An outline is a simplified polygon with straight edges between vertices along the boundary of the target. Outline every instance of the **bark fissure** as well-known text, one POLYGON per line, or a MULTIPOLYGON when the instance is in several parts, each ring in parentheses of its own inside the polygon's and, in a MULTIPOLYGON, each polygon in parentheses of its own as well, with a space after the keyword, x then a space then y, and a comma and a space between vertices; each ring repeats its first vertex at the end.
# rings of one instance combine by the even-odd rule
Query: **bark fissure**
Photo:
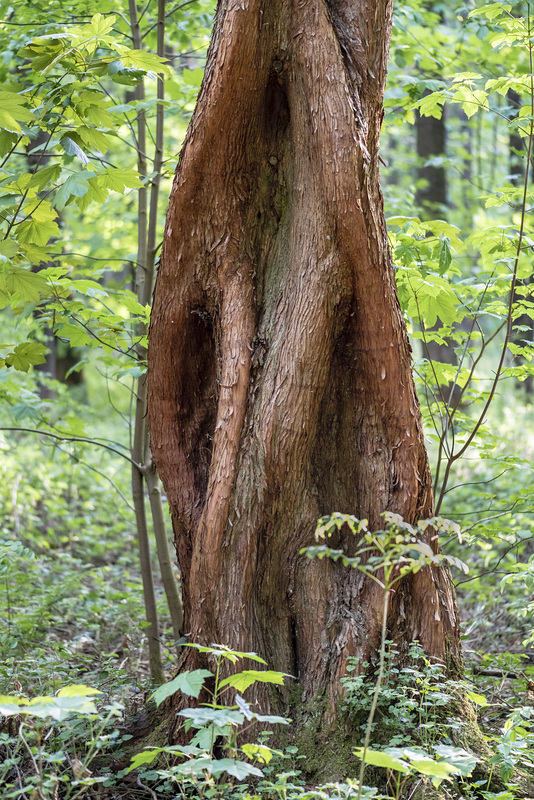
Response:
MULTIPOLYGON (((378 586, 336 564, 309 560, 299 551, 312 542, 317 518, 333 511, 353 513, 380 529, 384 510, 400 513, 410 522, 433 514, 433 500, 418 405, 411 375, 410 348, 396 295, 378 180, 378 144, 392 7, 388 0, 272 0, 241 0, 219 3, 206 74, 175 177, 152 316, 149 357, 151 446, 172 509, 184 594, 185 631, 196 641, 259 651, 272 666, 298 676, 306 697, 328 689, 332 708, 348 654, 367 657, 379 640, 382 603, 378 586)), ((391 630, 410 638, 416 633, 434 656, 444 658, 448 641, 458 649, 457 621, 449 574, 427 570, 406 582, 392 603, 391 630)))

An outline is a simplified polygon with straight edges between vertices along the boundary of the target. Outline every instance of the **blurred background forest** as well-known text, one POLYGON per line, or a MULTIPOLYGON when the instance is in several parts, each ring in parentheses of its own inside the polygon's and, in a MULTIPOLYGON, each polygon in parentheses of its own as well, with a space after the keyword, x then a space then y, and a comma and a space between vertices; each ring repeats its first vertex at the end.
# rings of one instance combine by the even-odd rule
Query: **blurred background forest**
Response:
MULTIPOLYGON (((201 82, 214 9, 212 0, 125 2, 32 0, 0 4, 0 450, 0 695, 48 695, 68 684, 88 684, 103 692, 114 719, 141 706, 148 690, 171 674, 181 630, 181 611, 170 524, 147 446, 144 374, 150 302, 173 172, 201 82)), ((532 72, 532 9, 529 4, 404 0, 396 3, 382 143, 382 185, 401 302, 413 341, 414 364, 432 464, 437 515, 453 521, 440 546, 470 569, 455 573, 468 673, 482 699, 479 710, 490 734, 500 731, 508 713, 532 705, 534 690, 534 443, 533 162, 534 90, 532 72)), ((521 759, 532 750, 532 734, 525 727, 521 759)))

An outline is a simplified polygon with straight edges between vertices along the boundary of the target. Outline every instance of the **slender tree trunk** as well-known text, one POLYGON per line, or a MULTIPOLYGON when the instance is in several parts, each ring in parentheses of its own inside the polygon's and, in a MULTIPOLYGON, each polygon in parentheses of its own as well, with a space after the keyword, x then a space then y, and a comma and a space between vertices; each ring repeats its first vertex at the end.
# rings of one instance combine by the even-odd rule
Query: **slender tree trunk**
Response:
MULTIPOLYGON (((426 220, 447 218, 448 200, 447 174, 444 166, 427 163, 434 157, 445 157, 447 144, 446 113, 445 109, 439 119, 416 114, 416 133, 417 153, 419 160, 417 171, 419 186, 416 196, 416 200, 420 207, 421 219, 426 220)), ((427 335, 423 341, 423 356, 433 362, 458 365, 454 341, 447 339, 447 344, 439 344, 432 340, 432 333, 441 328, 443 323, 438 319, 437 324, 427 331, 427 335)), ((444 405, 454 408, 461 402, 462 389, 450 381, 435 388, 436 394, 444 405)))
MULTIPOLYGON (((516 186, 521 185, 523 180, 524 170, 530 168, 525 162, 526 155, 523 140, 516 129, 509 132, 509 165, 511 182, 516 186)), ((523 346, 534 341, 534 333, 533 322, 529 314, 522 314, 515 320, 514 325, 522 329, 513 332, 512 341, 523 346)), ((507 93, 507 100, 510 118, 516 117, 522 104, 520 95, 511 88, 507 93)), ((532 376, 528 376, 524 382, 520 383, 524 388, 527 397, 531 397, 534 391, 534 382, 532 376)), ((524 290, 516 293, 514 300, 519 303, 525 298, 524 290)), ((532 276, 519 282, 520 286, 532 284, 532 276)), ((524 359, 516 354, 516 362, 524 363, 524 359)))
MULTIPOLYGON (((132 467, 132 487, 136 518, 144 596, 151 677, 155 682, 162 683, 165 679, 162 663, 159 632, 145 503, 145 486, 148 492, 157 553, 175 640, 179 640, 183 618, 182 605, 171 563, 166 527, 158 476, 151 456, 146 425, 147 403, 146 377, 137 380, 132 458, 135 463, 132 467)), ((164 121, 164 104, 159 102, 156 109, 156 127, 150 191, 144 186, 138 191, 138 248, 134 281, 139 303, 145 307, 150 301, 153 288, 157 248, 158 199, 163 163, 164 121)), ((147 131, 146 110, 139 107, 137 116, 136 137, 139 176, 148 180, 147 131)), ((138 50, 142 50, 143 42, 136 0, 128 0, 133 45, 138 50)), ((165 0, 158 0, 157 33, 157 55, 165 57, 165 0)), ((160 73, 157 77, 157 100, 164 100, 164 76, 160 73)), ((142 102, 145 98, 144 85, 142 81, 136 88, 135 99, 142 102)), ((146 348, 139 344, 136 351, 141 362, 146 359, 146 348)), ((137 333, 142 336, 147 332, 142 324, 137 333)))
POLYGON ((421 208, 422 218, 427 219, 443 218, 448 205, 447 194, 447 174, 443 165, 427 164, 428 160, 434 157, 444 157, 446 153, 446 117, 445 110, 439 119, 428 116, 424 116, 418 113, 416 119, 416 133, 417 153, 419 160, 417 172, 419 186, 416 195, 416 201, 421 208))
MULTIPOLYGON (((156 286, 149 344, 149 419, 153 454, 170 503, 183 588, 185 630, 193 642, 216 642, 261 653, 271 666, 297 676, 306 698, 327 690, 332 709, 348 655, 369 656, 379 641, 382 603, 379 589, 359 573, 325 561, 310 561, 299 552, 312 542, 317 518, 333 511, 353 513, 381 529, 383 510, 395 511, 411 521, 433 515, 433 498, 419 410, 412 379, 410 348, 396 295, 379 188, 378 145, 392 9, 389 0, 238 0, 220 0, 203 84, 177 170, 168 213, 163 253, 156 286)), ((459 657, 457 617, 451 580, 446 570, 424 569, 400 587, 392 607, 389 631, 400 639, 417 639, 437 658, 459 657)))

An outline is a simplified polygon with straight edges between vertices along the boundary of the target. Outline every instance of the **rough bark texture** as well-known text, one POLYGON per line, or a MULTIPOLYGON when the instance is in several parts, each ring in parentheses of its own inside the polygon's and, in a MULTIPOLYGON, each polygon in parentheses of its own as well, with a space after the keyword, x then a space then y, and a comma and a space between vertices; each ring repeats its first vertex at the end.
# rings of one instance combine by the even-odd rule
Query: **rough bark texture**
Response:
MULTIPOLYGON (((193 642, 217 642, 260 653, 271 666, 297 676, 306 698, 326 690, 333 703, 347 655, 368 656, 378 642, 382 600, 377 586, 337 564, 308 560, 299 550, 312 543, 317 518, 334 511, 353 513, 381 529, 381 511, 395 511, 411 521, 432 516, 433 498, 418 405, 412 380, 410 349, 397 300, 379 189, 378 145, 392 8, 388 0, 220 0, 204 82, 180 159, 171 196, 151 324, 149 356, 149 417, 153 454, 170 503, 184 594, 184 631, 193 642)), ((399 588, 391 617, 391 633, 409 640, 417 638, 434 657, 458 656, 457 614, 448 572, 426 569, 399 588)))

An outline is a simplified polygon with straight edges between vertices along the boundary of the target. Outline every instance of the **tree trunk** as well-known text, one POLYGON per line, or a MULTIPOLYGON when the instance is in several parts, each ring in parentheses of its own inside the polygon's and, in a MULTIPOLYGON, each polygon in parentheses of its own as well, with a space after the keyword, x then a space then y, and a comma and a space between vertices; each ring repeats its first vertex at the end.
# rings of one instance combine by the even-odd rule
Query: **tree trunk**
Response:
MULTIPOLYGON (((444 166, 431 165, 426 162, 433 157, 444 157, 446 153, 446 114, 445 109, 439 119, 417 113, 415 126, 416 130, 417 153, 419 160, 417 171, 419 185, 416 194, 416 201, 421 209, 421 218, 426 220, 444 217, 448 206, 447 193, 447 175, 444 166)), ((425 95, 431 92, 426 90, 425 95)))
MULTIPOLYGON (((348 655, 370 656, 379 641, 382 601, 380 590, 360 573, 326 561, 308 560, 299 550, 313 542, 317 518, 337 510, 368 519, 374 530, 383 527, 381 513, 388 509, 413 521, 433 515, 433 498, 419 410, 411 374, 410 348, 396 294, 383 214, 378 171, 378 146, 392 9, 388 0, 220 0, 203 85, 180 159, 171 196, 150 331, 149 362, 149 419, 153 454, 169 500, 183 588, 184 629, 190 640, 204 644, 215 642, 260 653, 271 667, 296 676, 307 698, 327 690, 333 708, 348 655)), ((458 624, 452 585, 446 570, 424 569, 400 587, 391 611, 390 631, 400 639, 419 639, 426 651, 439 658, 459 657, 458 624)))
MULTIPOLYGON (((509 134, 509 160, 510 178, 513 185, 518 187, 523 183, 524 169, 528 169, 528 164, 524 163, 526 156, 525 147, 522 139, 517 130, 512 129, 509 134)), ((522 346, 531 346, 534 341, 534 331, 533 322, 529 314, 525 313, 517 317, 514 322, 514 330, 512 334, 512 341, 522 346)), ((509 89, 506 95, 510 119, 517 117, 522 104, 520 95, 514 89, 509 89)), ((534 382, 531 374, 522 382, 517 382, 522 385, 528 398, 532 396, 534 389, 534 382)), ((532 275, 518 282, 519 286, 531 285, 533 281, 532 275)), ((514 301, 520 304, 525 296, 524 291, 520 291, 515 294, 514 301)), ((523 364, 526 360, 519 355, 515 356, 516 363, 523 364)))
MULTIPOLYGON (((416 144, 419 161, 417 169, 418 185, 416 201, 420 208, 421 220, 439 219, 447 219, 448 201, 447 174, 444 166, 431 165, 427 163, 432 157, 445 157, 447 138, 446 113, 444 108, 441 118, 428 117, 417 113, 415 126, 416 130, 416 144)), ((453 340, 447 339, 445 344, 439 344, 432 340, 432 334, 443 326, 439 317, 436 325, 427 331, 428 336, 422 342, 423 357, 433 362, 457 365, 458 361, 453 340)), ((435 394, 445 406, 454 410, 461 402, 463 389, 455 383, 448 382, 435 387, 435 394)))

